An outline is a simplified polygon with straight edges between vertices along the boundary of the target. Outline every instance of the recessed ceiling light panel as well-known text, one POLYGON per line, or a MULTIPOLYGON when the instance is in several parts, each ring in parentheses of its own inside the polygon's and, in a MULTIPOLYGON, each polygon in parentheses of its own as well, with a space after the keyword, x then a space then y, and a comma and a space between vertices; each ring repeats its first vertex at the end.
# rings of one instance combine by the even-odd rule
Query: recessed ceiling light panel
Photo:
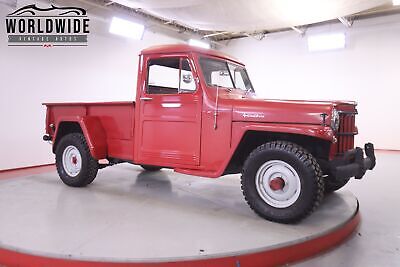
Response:
POLYGON ((210 44, 199 40, 194 39, 190 39, 189 41, 189 45, 194 46, 200 47, 203 48, 208 49, 210 48, 210 44))
POLYGON ((136 23, 123 19, 115 17, 113 17, 109 30, 109 32, 118 35, 133 39, 139 40, 142 38, 144 30, 144 25, 143 25, 136 23))
POLYGON ((325 34, 309 36, 307 37, 308 47, 309 51, 321 51, 328 50, 341 49, 345 47, 346 41, 346 37, 344 33, 333 33, 331 34, 325 34))

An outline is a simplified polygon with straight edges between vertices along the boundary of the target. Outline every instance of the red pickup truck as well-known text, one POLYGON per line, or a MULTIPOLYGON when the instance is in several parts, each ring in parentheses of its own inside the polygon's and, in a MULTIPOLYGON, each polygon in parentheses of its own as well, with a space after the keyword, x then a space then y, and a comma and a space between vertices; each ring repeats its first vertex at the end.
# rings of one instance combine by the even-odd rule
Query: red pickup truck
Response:
POLYGON ((100 168, 123 162, 141 165, 145 170, 152 171, 168 168, 180 173, 215 178, 228 174, 241 173, 241 183, 244 196, 250 207, 263 218, 277 222, 290 223, 298 221, 310 214, 322 201, 325 194, 343 187, 351 177, 362 178, 367 170, 372 170, 375 165, 374 146, 368 142, 364 149, 354 146, 354 136, 358 133, 355 125, 356 103, 348 101, 310 101, 266 100, 257 97, 244 65, 236 59, 217 51, 198 48, 186 45, 166 45, 144 49, 139 56, 136 102, 84 103, 44 103, 47 107, 45 141, 52 141, 58 173, 63 182, 69 186, 80 187, 90 184, 95 178, 100 168))

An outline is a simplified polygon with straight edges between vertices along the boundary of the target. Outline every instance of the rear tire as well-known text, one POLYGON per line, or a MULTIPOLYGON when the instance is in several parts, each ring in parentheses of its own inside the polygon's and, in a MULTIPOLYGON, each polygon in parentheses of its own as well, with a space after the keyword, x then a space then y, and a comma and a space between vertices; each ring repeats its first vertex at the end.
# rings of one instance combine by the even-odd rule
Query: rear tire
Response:
POLYGON ((74 187, 83 187, 93 182, 97 174, 99 166, 98 161, 92 157, 84 136, 79 133, 72 133, 64 136, 58 144, 55 152, 56 156, 56 163, 57 171, 61 179, 66 185, 74 187))
POLYGON ((163 168, 159 166, 147 165, 141 165, 142 168, 147 171, 158 171, 162 169, 163 168))
POLYGON ((293 223, 299 221, 307 216, 317 208, 322 200, 324 195, 324 182, 321 169, 314 157, 304 149, 296 144, 284 141, 274 141, 262 145, 255 149, 248 157, 244 164, 241 180, 243 194, 250 207, 260 216, 268 220, 283 223, 293 223))

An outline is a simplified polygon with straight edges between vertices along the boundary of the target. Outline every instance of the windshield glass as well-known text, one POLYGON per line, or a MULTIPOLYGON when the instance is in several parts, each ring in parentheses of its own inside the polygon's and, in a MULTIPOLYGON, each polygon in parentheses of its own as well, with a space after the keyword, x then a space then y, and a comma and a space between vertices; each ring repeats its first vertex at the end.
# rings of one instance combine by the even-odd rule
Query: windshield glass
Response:
POLYGON ((219 86, 229 88, 233 88, 240 89, 246 92, 254 92, 254 90, 251 83, 245 68, 237 64, 236 64, 222 60, 215 59, 202 57, 200 59, 200 65, 207 85, 212 86, 219 86))

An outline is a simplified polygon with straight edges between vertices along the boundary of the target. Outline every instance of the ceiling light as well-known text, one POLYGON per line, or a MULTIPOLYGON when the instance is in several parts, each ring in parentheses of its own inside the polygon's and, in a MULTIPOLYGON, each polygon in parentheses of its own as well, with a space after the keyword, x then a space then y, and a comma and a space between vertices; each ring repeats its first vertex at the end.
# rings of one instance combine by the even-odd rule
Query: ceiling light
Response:
POLYGON ((115 17, 113 17, 109 30, 109 32, 115 34, 130 38, 139 40, 142 38, 144 30, 144 26, 140 24, 136 23, 126 20, 115 17))
POLYGON ((195 39, 190 39, 189 41, 189 45, 194 46, 200 47, 203 48, 208 49, 210 48, 210 44, 205 42, 200 41, 195 39))
POLYGON ((393 5, 400 5, 400 0, 392 0, 393 5))
POLYGON ((346 43, 345 34, 343 33, 336 33, 332 34, 328 34, 320 35, 309 36, 307 42, 308 40, 308 47, 309 51, 316 51, 331 50, 344 48, 346 43))

